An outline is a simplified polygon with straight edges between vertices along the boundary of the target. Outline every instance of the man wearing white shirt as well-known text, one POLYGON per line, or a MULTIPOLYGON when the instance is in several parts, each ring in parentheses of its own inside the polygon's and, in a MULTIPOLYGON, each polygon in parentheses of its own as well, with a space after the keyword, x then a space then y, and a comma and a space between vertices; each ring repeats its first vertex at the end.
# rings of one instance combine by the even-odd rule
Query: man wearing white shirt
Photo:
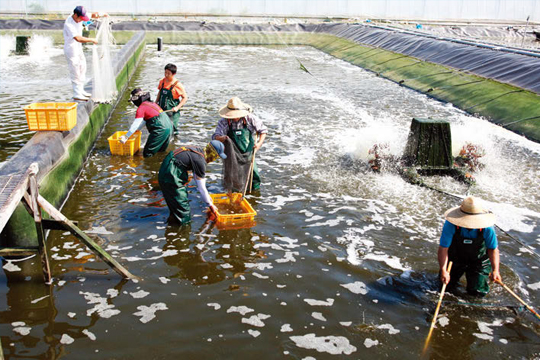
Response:
MULTIPOLYGON (((64 38, 64 53, 67 59, 70 76, 73 88, 73 98, 76 100, 86 101, 92 95, 84 90, 84 85, 86 81, 86 60, 83 52, 82 43, 92 43, 97 44, 97 40, 92 38, 82 37, 83 21, 89 21, 86 10, 83 6, 77 6, 71 16, 67 18, 64 24, 63 34, 64 38)), ((100 13, 92 13, 91 18, 100 18, 100 13)), ((108 16, 106 13, 102 16, 108 16)))

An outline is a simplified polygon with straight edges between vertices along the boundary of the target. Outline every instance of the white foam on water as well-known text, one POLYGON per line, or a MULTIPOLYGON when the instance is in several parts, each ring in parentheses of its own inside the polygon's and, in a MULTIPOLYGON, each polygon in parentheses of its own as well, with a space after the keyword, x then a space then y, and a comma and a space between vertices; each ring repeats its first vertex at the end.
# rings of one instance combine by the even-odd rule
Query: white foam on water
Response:
POLYGON ((88 252, 82 251, 81 251, 73 258, 76 259, 80 259, 85 257, 89 255, 91 255, 93 254, 88 252))
POLYGON ((438 323, 443 327, 447 326, 449 323, 449 318, 445 316, 438 318, 438 323))
POLYGON ((75 318, 76 314, 77 313, 72 312, 68 312, 67 316, 71 318, 75 318))
POLYGON ((360 281, 356 281, 356 282, 345 284, 341 284, 339 285, 345 288, 346 288, 350 291, 355 294, 359 294, 366 295, 368 292, 368 288, 367 290, 366 284, 360 281))
POLYGON ((501 338, 500 340, 499 338, 499 342, 500 342, 506 345, 507 343, 508 345, 508 340, 506 339, 501 338))
POLYGON ((401 264, 401 260, 398 257, 385 254, 380 254, 370 253, 366 255, 365 255, 363 259, 366 260, 373 260, 383 262, 385 263, 390 267, 398 270, 407 271, 412 269, 409 267, 405 267, 401 264))
POLYGON ((61 344, 66 344, 66 345, 70 344, 74 342, 74 339, 70 336, 67 334, 63 334, 60 341, 61 344))
POLYGON ((252 269, 258 269, 259 271, 263 271, 266 269, 271 269, 274 267, 270 264, 272 263, 246 263, 243 265, 247 268, 252 269))
POLYGON ((299 252, 287 251, 286 251, 284 256, 283 258, 279 258, 274 261, 277 263, 283 263, 292 262, 296 262, 296 260, 294 256, 299 256, 299 252))
POLYGON ((527 283, 527 287, 533 290, 539 290, 540 288, 540 282, 536 282, 538 283, 528 284, 527 283))
POLYGON ((228 310, 227 308, 227 313, 232 313, 236 312, 241 314, 243 316, 248 313, 253 311, 255 310, 250 308, 246 306, 241 305, 243 306, 231 306, 228 310))
POLYGON ((220 267, 223 269, 230 269, 234 267, 230 264, 228 263, 224 263, 219 265, 221 266, 220 267))
POLYGON ((400 333, 400 330, 393 327, 393 325, 389 324, 383 324, 381 325, 377 325, 376 328, 381 329, 388 330, 388 332, 391 336, 392 335, 400 333))
POLYGON ((133 314, 136 316, 140 316, 142 318, 138 319, 143 323, 147 323, 156 317, 155 313, 160 310, 166 310, 168 309, 165 303, 159 302, 161 303, 156 303, 149 305, 151 306, 146 306, 142 305, 137 307, 139 311, 133 314))
POLYGON ((316 350, 316 351, 336 355, 344 354, 349 355, 357 350, 356 346, 351 345, 347 338, 340 336, 324 336, 318 337, 313 333, 312 333, 301 336, 291 336, 290 339, 294 342, 297 347, 316 350))
POLYGON ((337 226, 346 219, 342 216, 339 216, 335 219, 330 219, 325 222, 321 222, 307 225, 306 227, 333 227, 337 226))
POLYGON ((339 321, 340 325, 347 327, 353 324, 352 323, 351 321, 346 321, 348 322, 340 322, 339 321))
POLYGON ((83 329, 85 330, 82 330, 82 333, 86 335, 90 340, 95 341, 97 339, 95 335, 96 334, 94 334, 88 330, 87 329, 83 329))
POLYGON ((330 298, 327 298, 326 301, 322 300, 308 299, 304 299, 305 302, 312 306, 332 306, 334 302, 334 299, 330 298))
POLYGON ((116 306, 107 303, 107 298, 102 298, 98 293, 82 292, 80 290, 79 294, 83 295, 86 300, 87 300, 88 304, 97 304, 92 308, 87 311, 87 316, 91 316, 93 313, 97 313, 100 317, 105 318, 109 318, 119 314, 120 310, 113 308, 116 306))
POLYGON ((260 274, 256 272, 253 272, 252 275, 258 278, 263 279, 267 279, 270 277, 268 276, 267 276, 260 274))
POLYGON ((491 341, 495 338, 493 336, 482 333, 474 333, 472 334, 478 338, 489 341, 491 341))
POLYGON ((281 327, 280 332, 292 332, 293 330, 290 324, 283 324, 281 327))
POLYGON ((252 326, 259 327, 264 327, 265 325, 263 321, 264 320, 271 317, 270 315, 259 313, 261 314, 253 315, 248 318, 242 318, 241 321, 243 323, 248 324, 252 326))
POLYGON ((255 338, 259 336, 261 333, 260 331, 256 330, 248 329, 247 332, 252 336, 255 338))
POLYGON ((137 198, 129 200, 127 201, 130 203, 146 202, 150 199, 142 197, 141 198, 137 198))
MULTIPOLYGON (((13 330, 16 334, 17 333, 22 336, 25 336, 29 334, 31 330, 31 327, 23 326, 17 326, 19 327, 14 327, 13 330)), ((24 326, 24 323, 23 324, 24 326)))
POLYGON ((8 260, 7 260, 6 264, 3 267, 4 270, 11 272, 17 272, 23 270, 17 265, 13 264, 13 262, 8 260))
POLYGON ((112 288, 110 289, 108 289, 106 293, 109 297, 110 298, 114 298, 118 296, 119 294, 119 290, 112 288))
POLYGON ((159 280, 164 284, 166 284, 171 281, 171 280, 165 277, 159 277, 159 280))
POLYGON ((113 232, 109 231, 103 226, 98 226, 96 227, 92 227, 92 229, 84 231, 86 232, 84 233, 94 234, 105 235, 109 235, 114 234, 113 232))
POLYGON ((142 290, 140 290, 136 292, 131 292, 130 295, 134 298, 136 299, 143 298, 149 295, 150 293, 146 291, 142 290))
POLYGON ((221 307, 222 306, 218 303, 207 303, 207 306, 215 308, 213 309, 215 310, 219 310, 221 307))
POLYGON ((326 318, 324 317, 322 313, 318 312, 312 312, 311 316, 316 319, 322 321, 326 321, 326 318))
POLYGON ((376 346, 380 343, 379 342, 378 340, 373 340, 369 338, 366 338, 364 342, 364 346, 367 348, 372 348, 370 347, 376 346))

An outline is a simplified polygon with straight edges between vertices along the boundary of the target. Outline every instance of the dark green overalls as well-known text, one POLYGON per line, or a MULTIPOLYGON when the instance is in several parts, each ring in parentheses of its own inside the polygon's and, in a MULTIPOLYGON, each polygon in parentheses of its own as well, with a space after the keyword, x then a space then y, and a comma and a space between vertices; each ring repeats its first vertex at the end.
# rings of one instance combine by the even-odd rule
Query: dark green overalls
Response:
MULTIPOLYGON (((166 113, 162 112, 159 108, 160 114, 145 121, 149 136, 143 151, 143 157, 150 157, 154 155, 158 152, 166 151, 172 135, 173 129, 172 123, 166 113)), ((158 106, 151 102, 150 106, 156 107, 158 106)))
MULTIPOLYGON (((232 121, 228 119, 229 129, 227 135, 235 144, 241 153, 245 154, 248 153, 252 153, 255 145, 255 141, 254 137, 251 132, 247 127, 247 123, 245 118, 241 120, 243 125, 242 128, 235 130, 232 129, 231 125, 232 121)), ((252 190, 259 190, 261 181, 258 170, 258 167, 255 161, 253 171, 252 190)))
MULTIPOLYGON (((164 81, 161 88, 159 89, 160 93, 160 97, 158 105, 165 111, 170 110, 176 106, 180 104, 180 99, 174 99, 172 91, 178 83, 178 80, 171 85, 169 89, 164 89, 164 81)), ((178 126, 180 118, 180 112, 179 111, 175 112, 171 112, 167 113, 171 120, 173 124, 173 130, 175 134, 179 131, 178 126)))
POLYGON ((187 223, 191 220, 190 211, 190 207, 188 199, 188 194, 186 186, 189 181, 188 170, 176 160, 175 156, 184 151, 190 151, 196 153, 204 158, 204 154, 197 151, 188 146, 183 146, 178 149, 169 153, 163 161, 158 174, 158 180, 164 197, 170 212, 169 219, 173 219, 183 225, 187 223))
POLYGON ((449 289, 455 287, 465 272, 467 283, 467 292, 471 295, 485 296, 489 291, 489 286, 488 282, 491 269, 491 264, 488 256, 482 229, 478 229, 478 234, 475 239, 465 238, 461 233, 461 228, 456 226, 456 231, 454 235, 448 251, 449 261, 453 261, 450 277, 449 289))

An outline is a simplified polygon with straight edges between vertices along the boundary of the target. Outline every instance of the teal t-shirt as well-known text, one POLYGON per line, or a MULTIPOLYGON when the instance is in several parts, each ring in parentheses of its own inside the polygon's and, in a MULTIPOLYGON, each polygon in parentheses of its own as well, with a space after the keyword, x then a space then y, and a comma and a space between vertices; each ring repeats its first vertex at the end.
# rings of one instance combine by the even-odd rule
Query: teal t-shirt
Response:
MULTIPOLYGON (((440 239, 440 246, 444 248, 449 248, 452 242, 453 237, 457 228, 456 226, 448 221, 445 221, 440 239)), ((497 239, 494 227, 493 226, 482 229, 485 244, 487 249, 496 249, 498 245, 497 239)), ((460 227, 461 235, 466 238, 475 239, 478 235, 478 231, 481 229, 469 229, 460 227)))

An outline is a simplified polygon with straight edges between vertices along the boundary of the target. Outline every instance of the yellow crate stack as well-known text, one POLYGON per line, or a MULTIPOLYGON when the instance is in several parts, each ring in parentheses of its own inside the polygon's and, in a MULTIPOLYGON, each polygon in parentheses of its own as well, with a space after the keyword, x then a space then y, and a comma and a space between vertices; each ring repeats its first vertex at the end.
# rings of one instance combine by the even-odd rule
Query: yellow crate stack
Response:
POLYGON ((24 107, 25 112, 29 129, 33 131, 69 131, 77 124, 77 103, 73 102, 68 103, 33 103, 24 107))

